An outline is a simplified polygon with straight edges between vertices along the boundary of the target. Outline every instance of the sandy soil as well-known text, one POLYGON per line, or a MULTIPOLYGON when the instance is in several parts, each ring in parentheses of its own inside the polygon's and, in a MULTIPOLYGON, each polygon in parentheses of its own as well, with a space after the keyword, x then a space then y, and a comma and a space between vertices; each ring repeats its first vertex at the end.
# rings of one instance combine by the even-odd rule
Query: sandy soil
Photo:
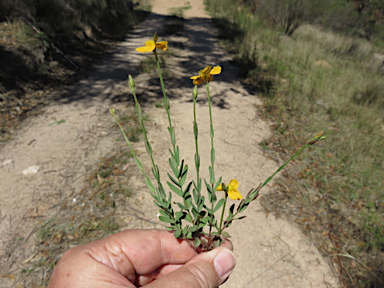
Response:
MULTIPOLYGON (((141 46, 156 30, 160 35, 171 21, 166 16, 170 7, 186 6, 178 0, 152 0, 153 14, 133 31, 127 39, 116 47, 116 51, 95 67, 88 77, 70 90, 62 92, 62 101, 46 108, 41 115, 29 120, 14 140, 7 143, 0 153, 0 212, 0 251, 8 251, 16 234, 32 238, 35 234, 32 219, 51 215, 56 200, 82 188, 87 171, 103 156, 119 148, 119 144, 110 136, 111 118, 107 109, 113 106, 119 111, 125 111, 128 106, 126 100, 129 95, 126 79, 128 74, 132 74, 136 82, 138 94, 150 119, 148 129, 155 153, 155 158, 164 176, 168 170, 168 152, 169 142, 167 129, 168 123, 164 110, 156 108, 154 104, 162 98, 158 80, 147 74, 140 74, 137 69, 138 64, 151 56, 138 54, 133 48, 141 46), (21 172, 31 166, 39 166, 38 173, 26 176, 21 172), (48 125, 64 119, 65 123, 48 125)), ((169 75, 165 80, 168 94, 171 100, 171 114, 182 156, 193 167, 194 146, 192 124, 192 85, 189 78, 207 65, 221 65, 224 72, 211 83, 211 92, 215 132, 216 172, 226 183, 235 177, 240 183, 239 191, 246 193, 275 171, 279 164, 264 156, 258 144, 270 135, 268 124, 259 117, 256 105, 262 104, 259 98, 245 89, 236 78, 239 71, 230 64, 230 58, 216 42, 216 31, 211 20, 204 11, 202 0, 191 2, 192 8, 183 12, 186 19, 182 30, 167 38, 170 46, 166 59, 169 75)), ((228 231, 232 236, 238 265, 230 278, 222 287, 338 287, 338 282, 325 260, 299 229, 284 220, 262 213, 260 203, 254 202, 246 212, 247 218, 232 225, 228 231)), ((122 229, 137 227, 149 228, 162 227, 157 218, 157 212, 147 189, 141 181, 142 177, 138 175, 130 178, 136 192, 132 197, 132 203, 145 214, 146 219, 160 224, 155 225, 136 219, 122 229)), ((198 117, 203 178, 208 176, 204 168, 208 166, 209 152, 209 121, 205 90, 202 86, 199 90, 199 102, 198 117)), ((20 255, 0 254, 0 275, 11 273, 6 269, 16 269, 14 259, 27 258, 31 243, 26 241, 20 255)), ((5 279, 0 279, 0 287, 12 287, 5 279)), ((148 160, 142 159, 147 170, 151 169, 148 160)), ((138 144, 135 149, 144 151, 142 144, 138 144)), ((268 193, 268 188, 261 192, 268 193)))

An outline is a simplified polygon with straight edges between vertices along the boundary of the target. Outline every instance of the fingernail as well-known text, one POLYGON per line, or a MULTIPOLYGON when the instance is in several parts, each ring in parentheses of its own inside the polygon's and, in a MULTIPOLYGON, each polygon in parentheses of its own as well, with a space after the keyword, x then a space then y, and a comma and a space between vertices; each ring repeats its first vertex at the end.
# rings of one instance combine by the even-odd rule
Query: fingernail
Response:
POLYGON ((231 251, 227 249, 223 249, 215 258, 214 260, 214 264, 217 272, 219 276, 223 281, 225 279, 229 276, 233 270, 236 264, 235 256, 234 255, 231 251))

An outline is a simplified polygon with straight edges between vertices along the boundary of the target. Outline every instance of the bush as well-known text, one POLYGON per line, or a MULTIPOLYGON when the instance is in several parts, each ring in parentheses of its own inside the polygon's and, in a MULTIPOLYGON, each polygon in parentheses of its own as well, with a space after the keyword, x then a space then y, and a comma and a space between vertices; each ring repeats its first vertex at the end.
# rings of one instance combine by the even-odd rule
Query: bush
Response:
POLYGON ((329 0, 319 1, 321 0, 243 0, 244 3, 255 13, 262 17, 266 18, 275 25, 279 26, 283 29, 285 34, 289 36, 293 34, 294 31, 304 23, 308 22, 313 23, 320 17, 323 15, 329 5, 329 0))

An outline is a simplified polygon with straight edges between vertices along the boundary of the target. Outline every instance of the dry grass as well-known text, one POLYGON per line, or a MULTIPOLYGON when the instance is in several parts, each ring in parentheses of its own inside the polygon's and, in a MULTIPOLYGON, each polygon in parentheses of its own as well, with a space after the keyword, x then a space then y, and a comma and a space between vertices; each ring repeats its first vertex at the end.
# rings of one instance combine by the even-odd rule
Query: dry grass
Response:
POLYGON ((311 237, 325 257, 330 260, 344 287, 383 287, 384 239, 384 197, 383 193, 384 165, 384 138, 383 107, 384 91, 382 75, 370 68, 372 53, 384 52, 367 41, 338 35, 310 26, 301 27, 289 38, 267 26, 248 11, 246 7, 240 9, 234 1, 217 0, 209 2, 210 11, 227 36, 223 43, 248 73, 244 81, 252 86, 259 94, 264 96, 263 116, 272 121, 274 136, 261 144, 267 154, 279 161, 285 160, 302 146, 308 138, 322 130, 329 137, 326 141, 295 161, 279 180, 273 192, 263 198, 262 203, 267 211, 287 218, 299 225, 307 235, 311 237))

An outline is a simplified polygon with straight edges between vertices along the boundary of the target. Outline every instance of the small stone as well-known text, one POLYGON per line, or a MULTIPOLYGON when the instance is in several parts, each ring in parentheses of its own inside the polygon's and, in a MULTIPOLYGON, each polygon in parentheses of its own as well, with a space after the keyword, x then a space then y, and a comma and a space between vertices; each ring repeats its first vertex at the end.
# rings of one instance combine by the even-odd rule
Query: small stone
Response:
POLYGON ((31 166, 26 169, 22 171, 22 174, 27 175, 25 176, 36 174, 39 170, 39 166, 35 165, 33 166, 31 166))

